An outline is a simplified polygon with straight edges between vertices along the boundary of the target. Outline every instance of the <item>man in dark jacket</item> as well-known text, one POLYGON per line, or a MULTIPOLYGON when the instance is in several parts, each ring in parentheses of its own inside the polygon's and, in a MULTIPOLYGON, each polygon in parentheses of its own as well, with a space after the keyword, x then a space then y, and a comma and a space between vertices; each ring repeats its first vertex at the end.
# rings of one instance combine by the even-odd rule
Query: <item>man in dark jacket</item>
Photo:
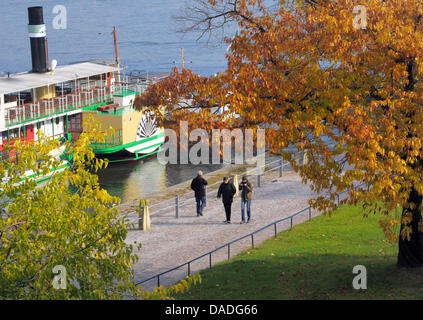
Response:
POLYGON ((197 217, 202 215, 203 210, 206 205, 206 192, 205 187, 208 183, 204 178, 202 171, 199 171, 197 177, 193 179, 191 185, 191 189, 195 192, 195 196, 197 207, 197 217))
POLYGON ((218 190, 217 198, 222 198, 222 200, 225 210, 226 215, 226 219, 225 223, 230 223, 231 217, 231 207, 233 200, 233 198, 236 193, 236 189, 234 185, 230 181, 228 177, 224 177, 223 182, 220 186, 218 190))
POLYGON ((250 222, 251 218, 251 203, 253 191, 253 187, 252 183, 248 181, 247 177, 243 176, 241 182, 239 186, 239 191, 241 191, 241 207, 242 219, 241 224, 246 222, 245 221, 245 206, 247 206, 247 223, 250 222))

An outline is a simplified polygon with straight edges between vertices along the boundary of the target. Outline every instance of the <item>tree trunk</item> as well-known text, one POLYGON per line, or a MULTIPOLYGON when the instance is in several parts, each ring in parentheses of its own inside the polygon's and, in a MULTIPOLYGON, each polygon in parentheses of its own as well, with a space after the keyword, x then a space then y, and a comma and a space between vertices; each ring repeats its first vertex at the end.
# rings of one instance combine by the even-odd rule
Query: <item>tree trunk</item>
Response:
POLYGON ((409 203, 414 203, 414 208, 403 208, 402 217, 404 217, 409 211, 412 215, 412 222, 410 223, 412 230, 409 240, 401 238, 401 232, 405 226, 402 222, 401 225, 399 240, 399 248, 397 264, 400 267, 407 267, 405 268, 418 267, 423 266, 423 233, 418 229, 419 224, 422 219, 421 209, 422 203, 422 196, 414 189, 410 192, 409 203))

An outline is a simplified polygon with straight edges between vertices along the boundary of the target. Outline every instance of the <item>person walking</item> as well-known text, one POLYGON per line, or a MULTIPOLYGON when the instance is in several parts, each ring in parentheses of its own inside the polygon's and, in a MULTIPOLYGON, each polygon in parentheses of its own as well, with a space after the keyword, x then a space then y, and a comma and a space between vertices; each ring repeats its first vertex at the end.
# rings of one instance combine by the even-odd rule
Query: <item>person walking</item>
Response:
POLYGON ((223 177, 223 182, 220 186, 218 190, 217 199, 222 198, 222 201, 225 209, 226 219, 225 223, 231 223, 231 208, 233 200, 233 198, 236 193, 236 189, 232 182, 231 183, 229 177, 223 177))
POLYGON ((253 185, 252 183, 248 181, 247 177, 243 176, 242 179, 241 183, 239 185, 239 190, 241 193, 241 211, 242 217, 241 224, 245 223, 245 207, 247 207, 247 222, 248 224, 251 220, 251 204, 253 192, 253 185))
POLYGON ((191 184, 191 188, 195 193, 197 216, 203 216, 203 210, 206 206, 206 192, 205 187, 208 183, 205 179, 202 171, 198 171, 198 173, 197 177, 192 180, 191 184))

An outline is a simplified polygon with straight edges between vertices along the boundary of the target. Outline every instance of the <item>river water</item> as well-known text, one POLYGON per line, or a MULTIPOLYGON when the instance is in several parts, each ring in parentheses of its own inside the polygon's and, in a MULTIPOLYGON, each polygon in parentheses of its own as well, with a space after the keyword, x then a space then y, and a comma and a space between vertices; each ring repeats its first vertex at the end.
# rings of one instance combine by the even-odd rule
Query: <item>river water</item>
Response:
MULTIPOLYGON (((185 67, 203 75, 210 75, 225 70, 226 66, 225 56, 227 45, 216 40, 197 40, 198 34, 181 34, 176 31, 178 27, 172 17, 181 13, 185 2, 175 0, 26 0, 1 0, 0 25, 2 31, 0 37, 1 48, 0 53, 0 72, 7 73, 25 72, 31 69, 31 60, 27 26, 28 22, 27 7, 42 5, 44 9, 44 19, 46 23, 50 60, 56 59, 60 65, 93 59, 114 59, 113 26, 117 27, 119 55, 122 63, 126 66, 128 71, 135 70, 144 70, 150 72, 169 72, 174 66, 181 67, 181 48, 184 48, 185 67), (58 4, 66 7, 66 29, 54 29, 53 22, 56 16, 53 11, 58 4)), ((161 165, 155 157, 148 160, 116 164, 112 164, 104 171, 99 173, 100 183, 112 195, 121 197, 122 201, 131 200, 192 178, 199 169, 206 173, 219 169, 223 165, 161 165)), ((236 33, 233 26, 226 29, 226 35, 231 36, 236 33)))
POLYGON ((155 156, 145 161, 140 160, 123 163, 116 163, 110 164, 108 168, 98 173, 101 186, 108 191, 111 195, 118 196, 124 201, 133 200, 150 194, 168 187, 194 178, 198 170, 202 170, 205 174, 216 170, 223 167, 223 165, 199 165, 187 164, 183 165, 171 164, 164 165, 159 163, 158 159, 155 156))
MULTIPOLYGON (((27 27, 28 22, 27 7, 42 5, 44 9, 44 19, 46 23, 50 60, 56 59, 60 65, 92 59, 114 59, 113 26, 117 27, 119 55, 123 63, 130 70, 145 70, 151 72, 161 72, 170 71, 173 66, 181 67, 181 48, 184 47, 185 67, 203 75, 210 75, 226 69, 225 55, 227 46, 216 39, 196 41, 198 34, 189 33, 184 35, 177 32, 178 26, 172 17, 180 14, 185 5, 185 1, 172 0, 12 0, 1 0, 0 23, 1 29, 0 72, 19 72, 31 70, 30 50, 27 27), (66 7, 66 29, 55 29, 54 19, 59 15, 52 12, 58 4, 66 7)), ((235 27, 227 27, 226 35, 231 36, 235 35, 235 27)))

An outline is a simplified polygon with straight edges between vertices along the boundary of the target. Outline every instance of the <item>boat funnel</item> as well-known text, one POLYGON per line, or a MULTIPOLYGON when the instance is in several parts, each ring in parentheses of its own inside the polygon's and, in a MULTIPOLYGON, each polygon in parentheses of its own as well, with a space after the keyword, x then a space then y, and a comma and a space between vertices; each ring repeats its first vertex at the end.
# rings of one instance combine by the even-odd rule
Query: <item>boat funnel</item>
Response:
POLYGON ((49 71, 48 68, 46 48, 46 27, 44 23, 43 16, 43 7, 39 6, 34 7, 29 7, 28 10, 29 22, 28 29, 30 40, 31 49, 32 65, 32 72, 37 73, 44 73, 49 71))

